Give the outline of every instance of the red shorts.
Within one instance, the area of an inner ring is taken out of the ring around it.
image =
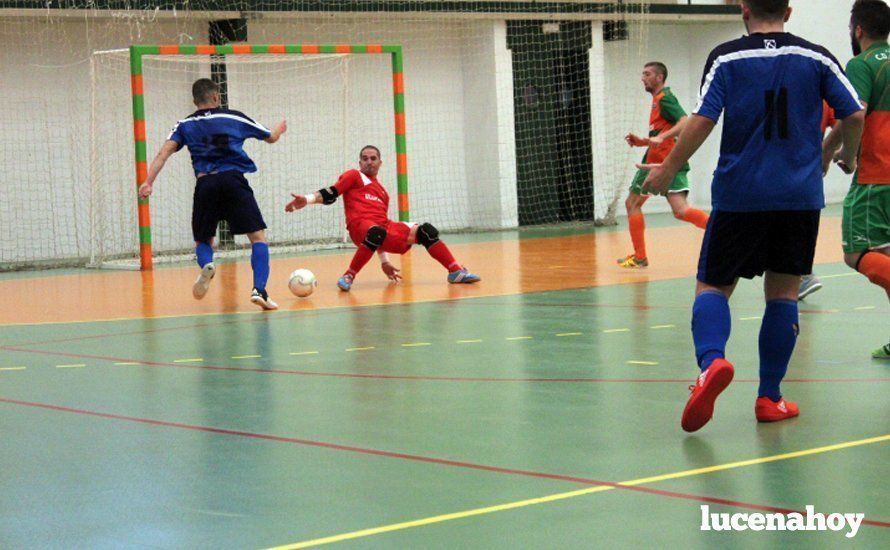
[[[369,220],[360,220],[349,230],[350,238],[356,246],[360,245],[364,240],[368,230],[375,225],[382,226],[386,231],[387,235],[380,250],[388,253],[401,254],[407,253],[411,246],[409,242],[410,231],[415,224],[388,220],[383,224]]]

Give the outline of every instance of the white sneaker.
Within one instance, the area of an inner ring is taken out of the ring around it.
[[[802,300],[806,297],[822,288],[822,283],[815,275],[811,274],[802,276],[799,288],[798,300]]]
[[[215,267],[212,262],[207,264],[202,268],[201,273],[193,285],[193,294],[194,298],[200,300],[206,295],[209,289],[210,283],[215,274]]]
[[[265,310],[277,310],[278,306],[275,302],[270,299],[268,295],[265,291],[261,292],[254,288],[250,299],[252,303],[256,304]]]

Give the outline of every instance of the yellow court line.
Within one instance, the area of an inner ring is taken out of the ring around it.
[[[651,326],[650,328],[655,330],[660,329],[674,328],[677,326],[673,324],[667,324],[665,325],[659,325]]]
[[[263,356],[259,355],[242,355],[240,356],[232,356],[231,359],[249,359],[260,358]]]
[[[14,367],[0,367],[0,371],[13,371],[24,370],[28,367],[20,366],[16,366]]]
[[[874,306],[862,306],[860,307],[856,307],[853,309],[859,311],[864,310],[872,310],[877,308]]]
[[[851,273],[846,273],[830,275],[819,275],[819,279],[827,279],[845,277],[854,276],[859,274],[856,272],[849,272]]]
[[[468,343],[479,343],[483,341],[482,339],[472,339],[468,340],[458,340],[455,342],[461,344]]]
[[[575,336],[579,336],[583,334],[580,332],[571,332],[569,333],[557,333],[556,336],[558,337]]]
[[[518,336],[516,337],[507,337],[506,339],[507,341],[528,340],[534,338],[531,336]]]
[[[628,328],[619,328],[617,329],[607,329],[602,331],[605,333],[613,333],[624,332],[628,332],[631,330]]]
[[[659,364],[658,362],[650,361],[643,361],[629,360],[625,362],[628,364],[654,366]]]
[[[750,317],[742,317],[738,319],[741,321],[747,321],[756,320],[760,320],[763,318],[760,316],[752,316]]]
[[[198,362],[202,362],[205,360],[202,358],[187,358],[185,359],[176,359],[172,362],[177,363],[187,363]]]
[[[302,352],[291,352],[288,354],[292,356],[309,355],[317,354],[320,352],[316,351],[306,351]]]
[[[115,362],[114,365],[124,366],[137,365],[141,364],[142,363],[134,362]]]
[[[56,368],[81,368],[86,367],[86,364],[65,364],[61,365],[56,365]]]
[[[344,351],[350,352],[355,351],[360,351],[373,350],[377,348],[373,346],[369,346],[367,347],[362,347],[348,348]]]
[[[432,344],[428,342],[419,342],[417,343],[404,343],[400,345],[403,347],[416,347],[429,346]]]
[[[529,499],[424,518],[320,538],[274,547],[269,550],[291,550],[350,540],[389,532],[503,511],[523,507],[547,503],[616,489],[616,486],[596,486],[583,489],[549,495],[542,497]],[[881,442],[890,441],[890,434],[881,436],[759,458],[722,464],[708,467],[619,482],[617,485],[634,486],[699,475],[796,458]]]

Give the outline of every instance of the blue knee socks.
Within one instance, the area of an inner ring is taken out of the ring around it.
[[[725,349],[731,330],[731,319],[728,301],[725,295],[718,291],[706,291],[697,296],[693,305],[692,330],[698,364],[702,371],[708,368],[715,358],[725,358]]]
[[[798,301],[778,299],[767,302],[759,336],[760,376],[759,397],[767,397],[776,402],[781,400],[780,383],[786,373],[799,331]]]
[[[213,249],[210,243],[202,242],[196,245],[196,252],[197,262],[200,268],[203,268],[207,264],[213,262]]]
[[[270,268],[269,261],[269,251],[267,243],[263,242],[255,242],[252,246],[251,264],[254,275],[254,287],[259,291],[264,291],[268,280]]]

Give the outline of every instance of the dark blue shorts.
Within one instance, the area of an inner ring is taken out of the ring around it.
[[[811,274],[819,226],[820,210],[794,211],[739,212],[715,211],[711,213],[702,244],[698,267],[697,280],[713,286],[730,286],[739,278],[751,278],[762,275],[766,271],[794,275]]]
[[[265,229],[266,225],[254,196],[253,192],[243,174],[236,171],[227,171],[215,174],[210,174],[200,177],[196,183],[193,200],[192,225],[194,240],[198,242],[206,242],[215,236],[218,224],[222,219],[228,222],[232,234],[246,234]]]

